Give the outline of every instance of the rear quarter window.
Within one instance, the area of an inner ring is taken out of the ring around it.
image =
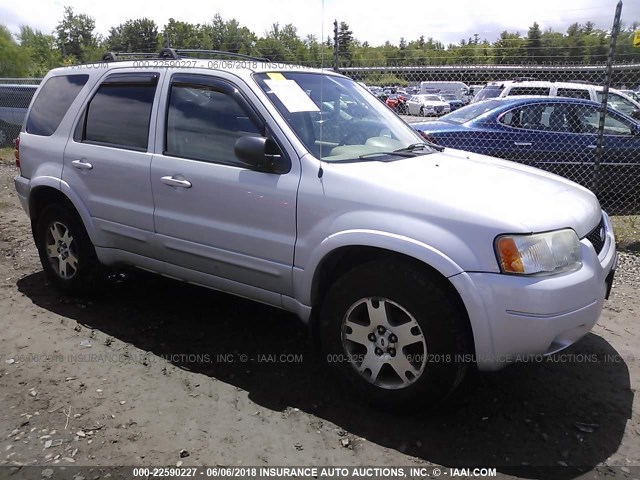
[[[36,98],[28,117],[26,127],[26,131],[31,134],[45,136],[49,136],[53,134],[60,124],[71,104],[87,81],[90,76],[81,74],[79,75],[68,75],[52,77],[45,83]]]

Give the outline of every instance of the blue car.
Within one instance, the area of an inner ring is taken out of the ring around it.
[[[506,159],[541,168],[566,177],[589,188],[593,186],[597,150],[596,146],[600,104],[587,100],[556,97],[493,98],[466,106],[442,117],[437,121],[411,124],[429,140],[440,145]],[[602,158],[598,175],[598,191],[602,201],[618,213],[629,213],[640,210],[640,122],[609,107],[604,127],[604,142]]]
[[[464,106],[465,104],[462,100],[458,99],[456,95],[452,94],[444,93],[440,93],[438,94],[442,99],[442,100],[449,103],[451,112],[460,108]]]

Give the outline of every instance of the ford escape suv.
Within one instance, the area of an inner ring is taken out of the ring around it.
[[[611,286],[616,263],[615,241],[609,219],[591,192],[559,176],[498,159],[431,145],[359,84],[339,74],[241,57],[228,60],[193,59],[169,49],[154,59],[115,61],[52,70],[44,79],[32,103],[15,152],[20,171],[14,182],[22,205],[30,217],[43,269],[56,287],[66,291],[85,290],[94,284],[101,266],[128,265],[258,301],[295,313],[314,330],[329,364],[354,392],[373,402],[393,406],[432,404],[452,391],[472,362],[481,370],[497,370],[520,356],[557,353],[589,332],[598,319]]]

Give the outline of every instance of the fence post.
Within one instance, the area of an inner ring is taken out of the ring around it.
[[[612,79],[613,64],[618,35],[620,30],[620,22],[622,7],[622,0],[617,3],[612,29],[610,45],[605,72],[605,81],[600,109],[599,121],[596,145],[595,159],[592,183],[592,189],[593,193],[598,194],[600,175],[600,165],[602,160],[604,137],[604,128],[606,117],[609,90]]]

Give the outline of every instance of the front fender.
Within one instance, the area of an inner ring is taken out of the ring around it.
[[[294,297],[304,305],[311,305],[312,289],[319,267],[324,259],[339,248],[357,246],[378,248],[405,255],[416,259],[430,266],[447,278],[462,272],[462,268],[442,252],[424,243],[405,236],[382,231],[363,229],[354,229],[335,233],[325,238],[313,251],[302,269],[294,269]]]

